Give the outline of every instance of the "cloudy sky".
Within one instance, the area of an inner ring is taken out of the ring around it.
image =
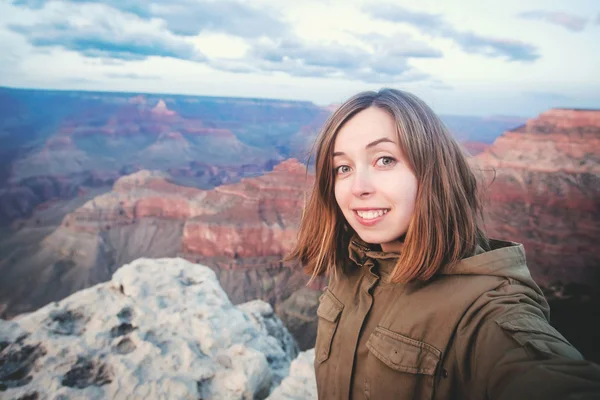
[[[275,98],[309,100],[319,104],[338,103],[358,91],[389,86],[415,92],[443,114],[532,116],[551,107],[600,108],[600,0],[422,0],[418,2],[407,0],[311,0],[295,1],[273,0],[46,0],[0,0],[0,86],[58,89],[99,90]]]

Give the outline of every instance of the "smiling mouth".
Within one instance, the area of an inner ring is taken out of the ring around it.
[[[361,219],[366,220],[373,220],[383,216],[384,215],[390,210],[386,209],[379,209],[377,210],[367,210],[363,211],[359,210],[354,210],[354,211]]]

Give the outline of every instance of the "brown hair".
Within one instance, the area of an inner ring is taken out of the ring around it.
[[[389,113],[395,120],[400,147],[418,182],[418,188],[415,210],[406,233],[402,252],[390,278],[392,282],[408,282],[414,280],[429,280],[442,266],[452,266],[463,258],[472,255],[477,245],[488,248],[488,241],[481,227],[482,209],[479,197],[477,180],[460,147],[436,114],[419,98],[407,92],[387,88],[376,92],[370,91],[357,94],[340,106],[327,120],[316,142],[316,180],[302,216],[297,242],[287,259],[299,259],[312,279],[319,275],[336,273],[338,267],[348,262],[348,244],[354,231],[346,222],[335,200],[334,191],[335,178],[333,164],[333,148],[337,134],[341,127],[357,113],[370,107],[377,107]]]

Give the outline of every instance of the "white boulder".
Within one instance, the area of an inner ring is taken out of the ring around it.
[[[290,363],[299,352],[295,341],[267,303],[258,300],[235,307],[221,288],[213,271],[206,267],[178,259],[139,259],[117,270],[110,281],[78,292],[65,299],[9,321],[0,320],[0,398],[79,399],[265,399],[288,373]]]

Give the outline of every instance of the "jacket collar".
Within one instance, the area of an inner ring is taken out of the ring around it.
[[[349,257],[356,265],[367,268],[370,273],[385,280],[391,273],[396,264],[400,254],[392,252],[383,252],[379,245],[375,245],[367,243],[354,234],[351,238],[348,247]],[[375,272],[373,267],[377,267]]]
[[[525,250],[522,244],[503,240],[490,239],[490,251],[484,251],[479,245],[472,256],[465,258],[452,267],[443,267],[438,271],[438,275],[489,275],[515,279],[540,291],[532,279],[526,264]],[[390,275],[398,260],[400,253],[382,252],[380,246],[366,243],[355,234],[350,239],[348,248],[350,260],[359,266],[368,268],[371,273],[375,272],[384,279]],[[378,267],[373,271],[374,266]]]

